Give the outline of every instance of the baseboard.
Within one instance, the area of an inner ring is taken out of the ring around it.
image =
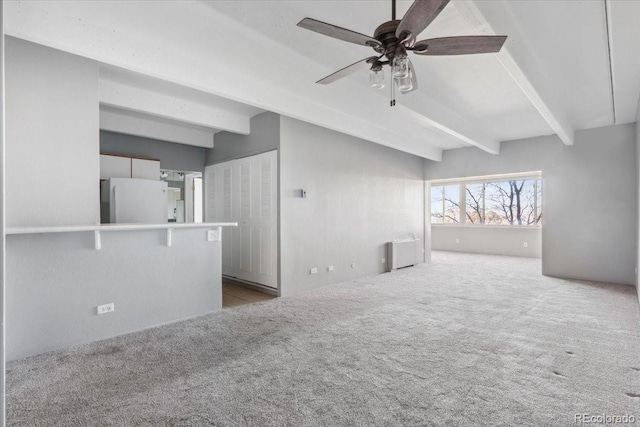
[[[248,281],[229,276],[222,275],[222,280],[241,286],[261,292],[271,295],[278,296],[278,290],[270,287],[253,282]]]

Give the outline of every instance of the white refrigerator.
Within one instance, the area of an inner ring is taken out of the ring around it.
[[[168,222],[167,213],[167,183],[162,181],[126,178],[110,178],[101,183],[101,223],[138,223],[159,224]]]

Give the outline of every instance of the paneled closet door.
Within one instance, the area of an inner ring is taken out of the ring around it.
[[[277,289],[277,151],[272,151],[256,156],[254,162],[256,191],[252,193],[255,209],[255,215],[253,225],[253,234],[255,242],[254,270],[256,275],[256,282],[272,287]]]
[[[207,167],[205,174],[206,198],[206,220],[216,222],[238,222],[238,227],[223,229],[222,240],[222,274],[267,286],[277,288],[277,150],[262,154]]]
[[[255,206],[253,202],[252,192],[256,190],[253,189],[254,163],[252,156],[237,161],[234,168],[235,173],[239,187],[236,193],[236,204],[239,214],[237,221],[238,223],[236,244],[237,242],[236,258],[238,262],[237,277],[241,279],[256,282],[255,272],[253,264],[253,258],[254,252],[253,247],[255,243],[253,239],[252,232]]]

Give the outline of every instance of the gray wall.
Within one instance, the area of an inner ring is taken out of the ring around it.
[[[161,168],[170,170],[203,172],[205,160],[205,148],[163,141],[141,137],[128,135],[106,131],[100,131],[100,152],[104,153],[119,154],[129,156],[138,156],[147,157],[160,160]]]
[[[214,135],[214,148],[206,150],[205,164],[208,165],[220,163],[239,158],[271,151],[278,148],[280,140],[280,115],[273,113],[267,112],[254,116],[250,121],[251,134],[247,135],[243,135],[227,132],[219,132]]]
[[[5,182],[4,178],[5,166],[5,143],[4,136],[5,124],[4,103],[0,102],[0,319],[3,319],[0,323],[0,427],[5,427],[6,422],[5,399],[6,370],[5,345],[5,281],[5,244],[6,240],[5,231]],[[4,37],[0,37],[0,100],[4,99],[5,87],[4,69],[5,59]],[[0,34],[4,34],[3,13],[4,3],[0,7]]]
[[[541,257],[541,229],[537,227],[480,226],[436,225],[431,225],[431,249],[436,250],[441,250],[461,252],[528,257]],[[528,247],[523,247],[526,241]]]
[[[24,226],[83,225],[99,223],[99,193],[98,82],[98,64],[90,60],[7,36],[6,47],[6,218],[8,227]]]
[[[501,143],[501,155],[491,155],[473,148],[445,151],[442,162],[425,161],[425,176],[427,180],[541,170],[543,181],[542,269],[544,274],[552,276],[629,284],[635,283],[636,243],[634,237],[637,224],[636,211],[638,193],[636,178],[636,140],[634,123],[577,132],[575,146],[565,146],[555,135]]]
[[[7,356],[10,360],[109,337],[214,311],[221,308],[220,242],[206,242],[206,229],[174,229],[172,247],[165,246],[166,234],[164,230],[102,233],[102,250],[94,250],[93,232],[28,235],[10,235],[7,239],[7,289],[6,294],[7,336]],[[115,312],[97,316],[96,306],[115,302]]]
[[[280,165],[281,295],[285,296],[311,290],[318,287],[384,271],[385,243],[395,239],[414,237],[423,241],[424,205],[423,159],[353,137],[286,117],[281,117],[280,130]],[[296,189],[307,189],[307,198],[296,197]],[[309,270],[316,266],[318,273],[310,276]],[[335,271],[327,272],[328,265],[334,265]],[[356,267],[349,267],[355,261]]]
[[[636,289],[639,301],[640,303],[640,280],[638,280],[640,261],[640,103],[639,101],[636,120],[636,169],[636,195],[638,199],[638,203],[636,209],[637,220],[636,227],[636,283]]]

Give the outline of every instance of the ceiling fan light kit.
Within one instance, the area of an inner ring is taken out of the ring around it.
[[[401,93],[405,93],[409,92],[414,89],[408,73],[406,76],[402,77],[394,77],[394,80],[396,85],[398,89]]]
[[[378,63],[371,66],[370,72],[370,87],[377,90],[385,88],[384,74],[384,70],[381,65]]]
[[[373,37],[309,18],[302,19],[297,25],[302,28],[345,41],[372,48],[379,56],[369,57],[348,66],[318,81],[319,84],[328,84],[363,69],[369,68],[370,88],[381,89],[385,87],[383,66],[387,65],[391,66],[391,106],[395,105],[394,90],[395,85],[401,93],[408,93],[418,88],[415,70],[408,56],[408,51],[418,55],[432,56],[489,53],[499,52],[506,40],[507,36],[468,36],[433,38],[416,42],[416,38],[441,12],[450,0],[415,0],[401,21],[395,19],[396,0],[392,0],[392,20],[385,22],[376,28]]]
[[[398,79],[403,78],[407,78],[409,75],[409,60],[405,49],[400,45],[396,51],[396,55],[393,60],[392,70],[392,74],[394,78]]]

